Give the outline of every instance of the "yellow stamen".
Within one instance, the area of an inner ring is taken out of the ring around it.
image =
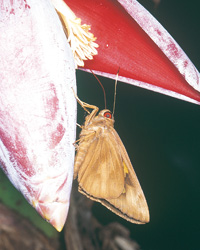
[[[88,60],[86,59],[92,60],[94,55],[97,55],[98,52],[97,52],[96,48],[99,48],[98,44],[94,42],[96,39],[93,34],[89,31],[90,29],[90,25],[83,24],[82,26],[81,21],[81,19],[76,17],[74,13],[67,5],[63,0],[51,0],[63,24],[64,29],[65,31],[75,59],[76,67],[80,66],[84,66],[84,60]]]

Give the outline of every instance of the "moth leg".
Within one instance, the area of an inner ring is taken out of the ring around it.
[[[79,147],[79,145],[77,143],[86,139],[86,140],[91,136],[93,136],[96,132],[97,131],[93,131],[89,134],[84,136],[84,137],[77,140],[73,143],[73,147],[74,146],[77,151]]]
[[[99,108],[93,105],[91,105],[80,100],[74,91],[74,89],[72,88],[74,95],[77,100],[77,101],[82,107],[91,117],[89,120],[93,117],[95,116],[99,109]],[[89,112],[87,108],[93,109],[92,113]]]
[[[75,151],[78,151],[78,147],[79,148],[77,143],[75,142],[77,142],[76,140],[73,144],[74,148],[75,146]]]
[[[78,142],[82,139],[80,139],[76,140],[73,144],[76,148],[77,142]]]
[[[85,136],[75,141],[73,144],[75,146],[77,143],[78,142],[85,140],[87,140],[87,139],[91,137],[89,136],[95,136],[93,135],[97,132],[96,131],[92,131],[90,134],[86,135],[83,135]]]
[[[84,127],[80,125],[81,124],[76,123],[76,125],[82,129]]]
[[[78,151],[79,150],[79,146],[78,142],[82,141],[80,140],[82,139],[80,139],[76,140],[73,144],[74,148],[75,146],[75,151]]]

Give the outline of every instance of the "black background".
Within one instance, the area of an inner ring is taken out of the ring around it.
[[[149,206],[151,219],[150,223],[145,225],[134,225],[120,218],[96,202],[93,207],[93,212],[102,224],[107,224],[113,221],[118,221],[130,229],[132,238],[136,240],[144,250],[196,250],[200,249],[200,132],[200,106],[189,103],[133,86],[123,83],[118,82],[117,91],[117,98],[115,116],[115,128],[120,136],[127,150],[144,192]],[[154,3],[150,0],[142,0],[138,1],[151,12],[176,40],[197,68],[200,71],[200,29],[199,0],[162,0],[156,9]],[[89,104],[93,104],[102,109],[104,108],[103,92],[93,75],[77,70],[78,97]],[[114,80],[99,77],[105,88],[107,96],[108,108],[112,110],[114,90]],[[85,114],[78,104],[78,123],[83,124]]]

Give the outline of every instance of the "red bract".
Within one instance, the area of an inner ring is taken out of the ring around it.
[[[200,104],[200,95],[198,91],[200,90],[200,77],[199,73],[180,47],[161,25],[154,19],[150,13],[146,10],[135,0],[120,0],[116,1],[106,0],[77,0],[75,1],[65,0],[69,7],[74,11],[76,15],[82,19],[82,23],[86,23],[91,25],[91,30],[97,38],[96,42],[99,44],[98,55],[94,57],[94,60],[85,62],[84,69],[92,69],[98,74],[108,77],[114,78],[120,66],[119,80],[181,99]]]

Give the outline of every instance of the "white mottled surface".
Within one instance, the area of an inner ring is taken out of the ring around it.
[[[60,231],[66,219],[68,209],[73,175],[74,153],[74,148],[76,121],[76,102],[71,87],[76,90],[75,71],[74,62],[71,51],[67,42],[58,17],[49,0],[30,0],[24,1],[0,0],[0,106],[0,157],[3,168],[12,182],[23,194],[28,201],[33,204],[41,215],[51,222]]]

